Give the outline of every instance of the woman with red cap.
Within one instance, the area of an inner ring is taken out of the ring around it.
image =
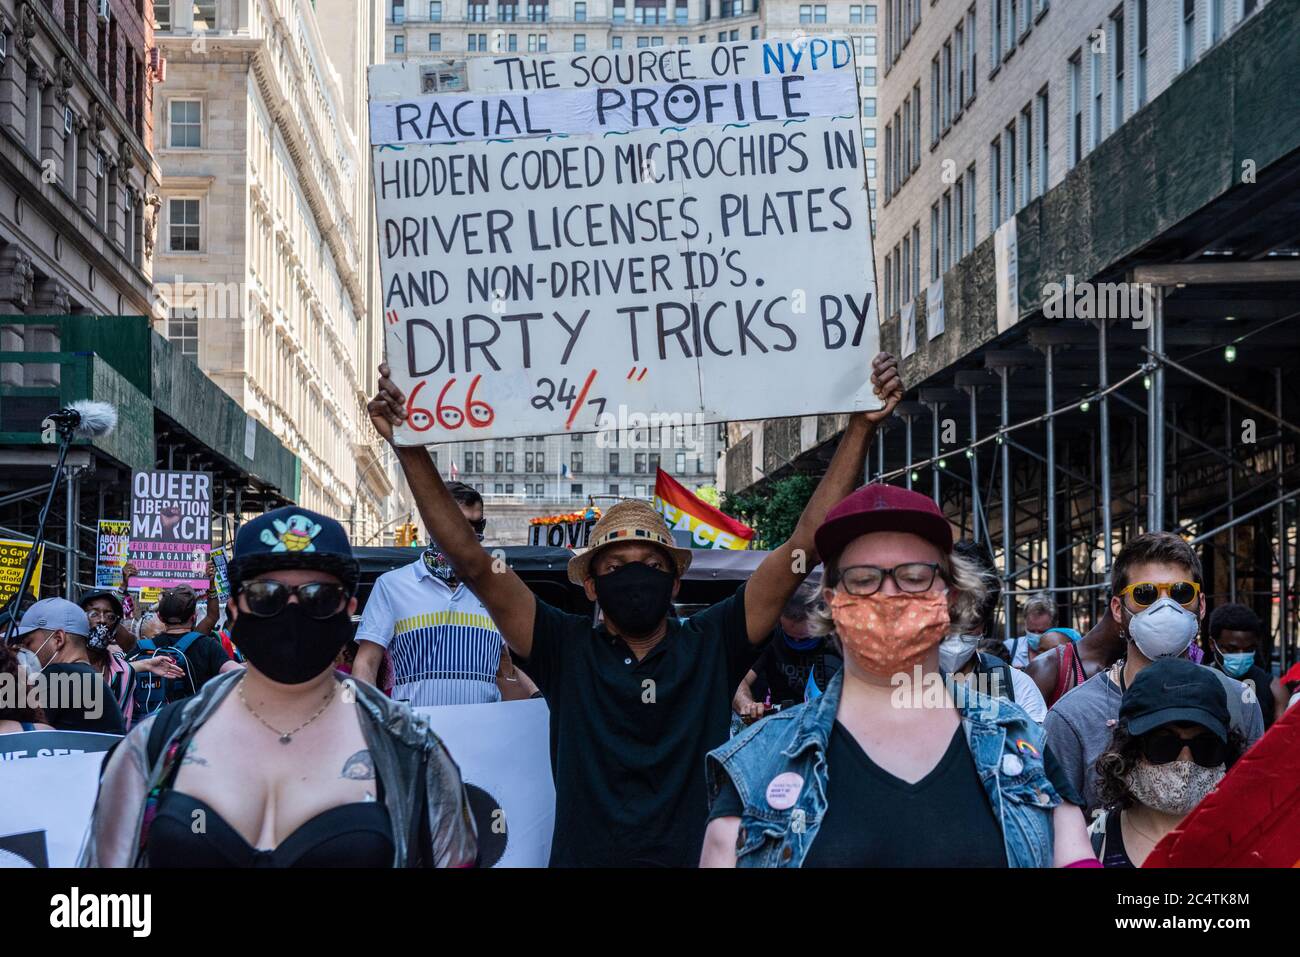
[[[701,862],[703,866],[1043,867],[1076,864],[1096,866],[1081,814],[1054,779],[1041,728],[1014,703],[943,681],[938,644],[983,596],[979,571],[954,551],[950,524],[930,498],[895,487],[878,484],[861,488],[832,509],[814,537],[825,571],[820,615],[823,630],[834,630],[843,646],[845,665],[818,699],[761,721],[707,756],[711,815]]]

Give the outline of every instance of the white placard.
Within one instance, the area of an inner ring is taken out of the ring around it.
[[[620,413],[691,417],[694,424],[878,408],[865,372],[878,347],[873,259],[852,48],[842,37],[801,41],[693,46],[643,57],[583,54],[473,59],[463,93],[423,95],[418,63],[385,64],[370,70],[372,124],[379,139],[402,133],[403,143],[379,143],[373,150],[387,355],[411,416],[396,436],[404,444],[612,429]],[[609,63],[614,81],[600,86],[596,62]],[[503,103],[515,118],[502,135]],[[449,128],[460,140],[443,143]]]
[[[999,333],[1004,332],[1020,320],[1018,296],[1018,255],[1015,217],[1013,216],[996,229],[994,236],[995,244],[994,248],[995,256],[997,323]]]
[[[33,759],[8,760],[0,762],[0,794],[9,798],[0,803],[0,867],[75,867],[97,796],[99,773],[104,757],[102,753],[74,753]],[[0,736],[0,740],[24,737],[20,734]]]
[[[945,331],[944,295],[943,280],[942,275],[928,286],[926,297],[926,307],[927,339],[932,340]]]
[[[913,298],[902,308],[900,318],[901,358],[907,358],[916,352],[916,302]]]
[[[468,791],[479,835],[480,866],[501,867],[547,867],[554,824],[555,796],[549,753],[549,709],[541,698],[521,701],[419,708],[455,760]]]

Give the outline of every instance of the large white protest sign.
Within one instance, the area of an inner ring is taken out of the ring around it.
[[[370,68],[370,107],[387,353],[396,383],[407,393],[409,418],[396,437],[404,444],[614,428],[621,407],[637,415],[697,416],[700,422],[801,415],[879,407],[868,382],[869,362],[878,346],[873,258],[853,52],[846,38],[821,38],[600,53],[474,58],[451,93],[429,94],[431,64],[409,61]]]
[[[76,865],[84,837],[89,825],[98,787],[98,779],[103,753],[72,753],[66,755],[0,762],[0,793],[11,798],[0,803],[0,867],[71,867]],[[23,738],[23,734],[0,736],[0,743],[6,738]]]
[[[478,832],[480,866],[515,867],[544,867],[548,864],[554,819],[555,797],[549,757],[549,710],[542,698],[522,701],[420,708],[458,766],[467,789]]]

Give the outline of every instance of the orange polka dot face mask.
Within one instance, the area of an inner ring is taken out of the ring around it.
[[[878,592],[867,596],[859,596],[836,590],[830,602],[831,613],[837,632],[846,651],[863,670],[887,678],[899,673],[910,673],[914,666],[921,663],[928,651],[939,644],[948,631],[950,623],[947,596],[944,592],[909,593],[885,595]]]

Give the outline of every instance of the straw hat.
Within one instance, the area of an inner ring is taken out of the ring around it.
[[[677,566],[677,575],[683,575],[691,563],[692,554],[690,550],[677,547],[669,529],[661,514],[647,501],[627,499],[619,502],[608,509],[597,522],[591,531],[588,548],[581,554],[575,556],[568,562],[568,578],[575,584],[582,585],[589,576],[590,563],[599,550],[610,545],[628,542],[656,544],[671,554]]]

